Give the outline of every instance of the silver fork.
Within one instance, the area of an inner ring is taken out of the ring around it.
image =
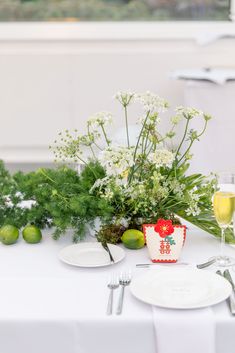
[[[107,315],[112,315],[113,301],[113,291],[119,287],[119,281],[118,277],[115,277],[113,275],[109,282],[107,286],[110,290],[109,298],[108,300],[107,311]]]
[[[117,309],[116,314],[119,315],[122,313],[123,304],[124,294],[125,287],[129,285],[131,281],[131,272],[127,272],[129,273],[122,273],[120,274],[119,283],[121,287],[119,298],[118,305]]]

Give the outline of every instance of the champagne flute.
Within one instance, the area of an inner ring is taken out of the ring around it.
[[[230,266],[235,264],[235,258],[225,255],[225,231],[230,225],[232,221],[233,217],[235,202],[235,192],[234,175],[229,173],[223,173],[218,176],[219,190],[214,193],[213,200],[213,208],[216,220],[218,224],[221,229],[221,236],[220,255],[215,257],[215,265],[221,267],[225,267]]]

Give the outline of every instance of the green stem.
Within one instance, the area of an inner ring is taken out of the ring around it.
[[[94,158],[95,160],[96,158],[96,156],[93,149],[91,145],[89,146],[91,151]]]
[[[93,141],[92,141],[95,146],[100,150],[101,150],[103,149],[99,146],[98,145],[94,140],[94,135],[93,137]],[[89,124],[87,124],[87,127],[88,135],[91,136],[90,127],[89,129]]]
[[[178,161],[176,165],[176,166],[179,165],[179,164],[184,158],[187,154],[191,148],[195,140],[194,139],[192,140],[191,141],[187,149],[180,159]]]
[[[44,175],[47,179],[54,183],[56,183],[56,181],[54,180],[45,173],[43,169],[40,169],[40,173]]]
[[[94,168],[91,168],[89,164],[84,160],[80,157],[77,156],[77,158],[85,164],[90,170],[91,172],[92,170],[92,172],[97,179],[98,177],[93,169]]]
[[[191,148],[195,140],[194,138],[193,140],[191,140],[190,144],[187,149],[183,155],[179,160],[177,163],[177,165],[180,163],[187,154]],[[206,129],[207,125],[207,121],[206,121],[203,129],[199,135],[197,135],[197,138],[201,137],[204,133]]]
[[[199,133],[198,138],[202,136],[204,133],[207,127],[208,121],[206,120],[204,127],[200,134]]]
[[[143,132],[148,118],[150,113],[150,111],[148,111],[142,127],[139,135],[138,138],[135,149],[133,159],[134,163],[136,159],[136,156],[137,152],[141,137]],[[128,179],[128,183],[129,185],[133,177],[135,169],[135,167],[134,165],[131,169],[130,175]]]
[[[181,148],[186,137],[186,136],[188,129],[189,123],[189,119],[187,119],[187,122],[185,128],[184,134],[182,139],[180,145],[179,145],[175,155],[175,159],[177,159],[178,154]]]
[[[130,146],[129,135],[128,122],[127,107],[127,105],[124,106],[125,114],[125,119],[126,129],[127,143],[128,149]]]
[[[110,143],[107,137],[107,135],[104,128],[103,124],[100,124],[103,134],[105,138],[105,140],[108,146],[110,145]]]
[[[51,181],[52,183],[57,184],[55,180],[54,180],[45,173],[43,169],[40,169],[40,173],[44,175],[47,179]],[[56,190],[57,194],[56,195],[62,199],[68,204],[68,202],[66,198],[60,193],[59,194],[58,190]]]
[[[148,111],[142,127],[139,135],[138,138],[135,149],[133,158],[135,162],[135,160],[136,156],[140,140],[141,137],[143,132],[148,118],[150,113],[150,111]]]
[[[146,152],[147,145],[148,143],[149,131],[148,129],[146,136],[144,146],[143,154],[147,153]]]
[[[102,148],[95,142],[93,142],[94,145],[101,151],[102,151]]]

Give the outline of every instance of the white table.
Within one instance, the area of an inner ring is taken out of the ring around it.
[[[60,262],[57,257],[59,250],[71,242],[71,236],[64,237],[57,241],[52,240],[49,232],[44,232],[44,241],[40,244],[30,245],[21,240],[17,244],[10,246],[0,245],[0,353],[7,353],[157,353],[154,332],[151,307],[136,300],[126,289],[123,314],[119,316],[115,315],[107,317],[106,312],[108,293],[106,286],[108,277],[114,272],[118,273],[123,269],[131,268],[134,275],[141,273],[147,269],[136,269],[135,263],[145,263],[149,261],[146,248],[139,250],[126,250],[126,257],[123,262],[106,268],[86,269],[74,268]],[[200,263],[204,261],[209,257],[218,253],[219,247],[219,242],[211,236],[198,230],[188,230],[186,243],[181,256],[181,261]],[[216,325],[216,335],[217,353],[235,353],[235,317],[231,316],[226,302],[213,307]],[[235,256],[235,249],[229,246],[227,252]],[[115,291],[115,299],[117,304],[118,291]]]

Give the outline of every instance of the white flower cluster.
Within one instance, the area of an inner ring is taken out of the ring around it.
[[[114,97],[116,99],[124,106],[128,106],[135,98],[136,97],[136,93],[129,91],[120,91],[116,93]]]
[[[162,98],[155,94],[148,91],[145,93],[136,95],[136,100],[140,102],[143,106],[146,113],[152,114],[160,112],[164,112],[167,110],[168,106],[168,102]]]
[[[31,209],[32,207],[37,205],[37,202],[34,200],[24,200],[20,202],[17,205],[18,208],[25,209]]]
[[[12,208],[14,207],[14,203],[13,203],[11,198],[10,195],[5,195],[4,197],[3,195],[5,206],[8,208]],[[24,195],[20,192],[18,190],[15,194],[15,196],[19,201],[23,200]]]
[[[11,208],[16,207],[22,209],[30,209],[34,206],[36,206],[37,202],[34,200],[23,200],[23,194],[20,192],[16,192],[15,196],[19,199],[19,202],[16,204],[13,203],[11,198],[10,195],[8,195],[4,196],[4,201],[5,205],[7,208]]]
[[[177,181],[179,180],[171,180],[171,184],[170,187],[175,196],[179,199],[182,199],[184,195],[185,185],[186,184],[181,184]]]
[[[87,122],[88,126],[92,127],[94,130],[100,126],[106,127],[107,125],[111,124],[113,120],[113,116],[112,113],[104,111],[100,111],[102,112],[99,112],[90,117]]]
[[[188,216],[192,215],[193,216],[198,216],[200,213],[201,212],[199,207],[195,204],[196,205],[190,205],[185,211]]]
[[[97,179],[93,185],[90,190],[90,194],[91,193],[96,189],[100,189],[104,186],[105,186],[109,183],[110,177],[105,177],[101,179]]]
[[[189,203],[189,206],[185,211],[188,216],[192,215],[193,216],[197,216],[199,215],[201,211],[198,205],[199,197],[199,195],[195,193],[196,190],[194,189],[190,191],[189,194],[190,199],[188,203]]]
[[[160,167],[165,166],[169,167],[171,166],[174,159],[174,154],[171,152],[165,149],[159,149],[154,152],[150,153],[148,157],[148,161],[152,164],[154,164],[157,168]]]
[[[204,113],[200,110],[190,107],[186,107],[180,106],[176,108],[177,118],[177,119],[181,119],[181,117],[185,117],[190,118],[190,119],[198,116],[199,117],[203,117],[204,115]]]
[[[15,206],[14,205],[9,195],[5,195],[7,196],[4,196],[4,201],[5,205],[7,208],[11,208]]]
[[[125,177],[125,173],[129,171],[127,170],[134,164],[133,155],[134,149],[121,146],[112,146],[101,152],[99,159],[101,164],[105,169],[108,176],[121,176]]]

